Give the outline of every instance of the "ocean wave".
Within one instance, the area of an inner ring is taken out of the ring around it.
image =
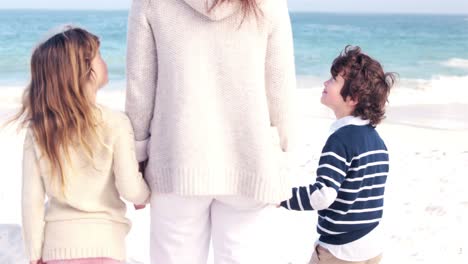
[[[448,60],[441,63],[442,65],[453,68],[464,69],[468,69],[468,59],[454,58],[452,58]]]
[[[24,90],[24,86],[12,85],[0,85],[0,122],[2,118],[2,114],[6,112],[10,112],[19,108],[21,104],[22,96]],[[124,109],[125,101],[125,88],[122,88],[121,82],[117,82],[116,81],[117,85],[109,85],[98,91],[97,97],[98,103],[102,104],[115,109],[122,110]]]
[[[398,79],[396,85],[391,91],[390,100],[392,104],[404,105],[413,104],[438,104],[455,103],[468,104],[468,76],[458,76],[436,75],[428,79],[410,79],[404,78]],[[116,83],[118,85],[109,85],[98,92],[98,100],[106,105],[111,105],[116,108],[123,108],[125,95],[124,81]],[[8,86],[0,85],[0,109],[5,107],[10,108],[16,106],[20,103],[22,91],[24,87],[14,85]],[[323,84],[330,76],[297,75],[297,86],[299,90],[310,89],[316,90],[319,97],[324,86]]]
[[[403,98],[397,95],[399,104],[450,104],[454,103],[463,104],[468,104],[468,88],[468,76],[449,76],[437,75],[429,79],[402,79],[398,81],[393,92],[391,93],[405,94],[407,98]]]
[[[455,76],[435,75],[428,79],[410,79],[404,78],[398,79],[390,95],[390,100],[392,104],[404,105],[417,104],[448,104],[453,103],[468,104],[468,76]],[[328,77],[312,76],[298,76],[298,88],[303,89],[314,89],[319,90],[323,89],[323,83]]]
[[[345,25],[325,24],[315,24],[311,23],[302,26],[303,29],[324,31],[329,32],[359,32],[362,30],[358,27],[349,25]]]

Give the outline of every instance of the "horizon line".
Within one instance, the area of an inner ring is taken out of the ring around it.
[[[290,9],[289,12],[294,13],[305,13],[328,14],[340,14],[373,15],[450,15],[457,16],[468,15],[468,13],[442,12],[418,12],[394,11],[384,12],[378,11],[374,12],[370,11],[334,11],[312,10],[306,10]],[[117,11],[128,11],[128,8],[96,8],[92,9],[82,8],[1,8],[0,6],[0,11],[110,11],[108,12]]]

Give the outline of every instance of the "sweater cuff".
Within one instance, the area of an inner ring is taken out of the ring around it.
[[[36,249],[31,249],[29,252],[29,257],[30,261],[34,261],[39,260],[42,258],[42,249],[40,248]]]
[[[282,201],[280,204],[280,206],[289,210],[290,210],[292,209],[288,206],[287,201]]]
[[[135,141],[135,145],[136,157],[138,162],[146,161],[148,158],[147,150],[147,146],[149,141],[149,138],[146,139],[141,141]]]

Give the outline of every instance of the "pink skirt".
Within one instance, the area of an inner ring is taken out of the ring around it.
[[[109,258],[82,258],[78,259],[60,260],[54,260],[45,262],[44,264],[123,264],[123,262]]]

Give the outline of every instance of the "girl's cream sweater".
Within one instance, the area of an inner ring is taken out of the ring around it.
[[[66,173],[67,177],[65,193],[65,199],[56,182],[56,176],[52,177],[49,164],[42,156],[31,131],[27,130],[24,146],[22,198],[22,209],[23,229],[26,252],[31,260],[36,260],[41,258],[45,261],[50,260],[97,257],[106,257],[125,261],[125,237],[131,226],[130,220],[125,217],[126,206],[121,197],[136,204],[143,204],[149,196],[150,192],[138,168],[134,147],[134,135],[129,119],[123,113],[115,112],[104,107],[100,107],[102,115],[102,121],[99,127],[99,132],[104,144],[96,144],[93,149],[94,153],[93,165],[81,149],[70,151],[72,166],[66,165]],[[43,203],[47,196],[47,204]]]

